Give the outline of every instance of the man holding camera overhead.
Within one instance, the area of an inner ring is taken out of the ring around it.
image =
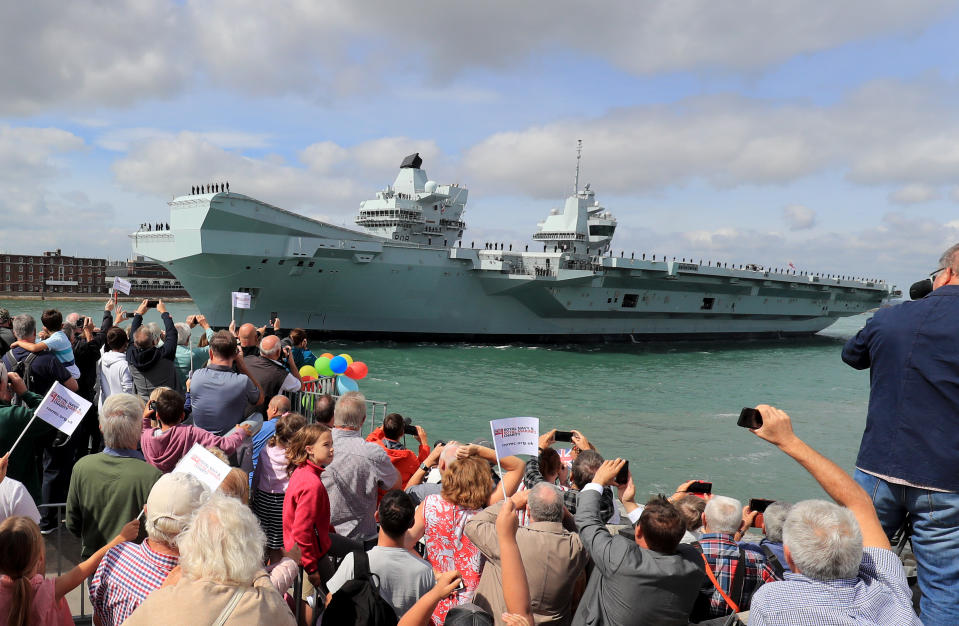
[[[861,331],[844,346],[841,359],[856,369],[870,369],[871,389],[866,426],[856,463],[856,480],[872,498],[884,530],[891,538],[910,515],[912,524],[912,547],[917,560],[921,615],[924,624],[959,624],[959,426],[959,335],[955,326],[959,315],[959,244],[950,247],[939,260],[939,267],[931,276],[932,293],[917,300],[878,310]]]
[[[399,473],[404,487],[430,453],[426,430],[421,426],[410,424],[411,420],[406,419],[397,413],[390,413],[384,419],[382,426],[375,429],[371,434],[367,436],[366,441],[376,443],[384,448],[391,462]],[[409,449],[400,441],[405,434],[414,435],[419,443],[418,454]]]

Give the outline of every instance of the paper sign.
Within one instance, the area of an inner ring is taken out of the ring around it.
[[[131,282],[123,279],[118,276],[114,278],[113,288],[114,292],[121,292],[129,296],[131,289]]]
[[[244,292],[232,292],[232,306],[236,308],[247,309],[251,308],[251,294]]]
[[[91,402],[74,393],[56,381],[35,411],[35,416],[53,426],[68,436],[72,434],[91,406]]]
[[[534,417],[515,417],[490,421],[496,455],[500,458],[517,454],[538,455],[539,419]]]
[[[183,458],[178,462],[173,471],[192,475],[212,490],[216,490],[231,470],[230,466],[223,462],[196,442]]]

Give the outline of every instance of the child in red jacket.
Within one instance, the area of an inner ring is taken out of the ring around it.
[[[321,480],[321,472],[333,459],[333,446],[332,433],[327,426],[319,423],[306,425],[295,434],[285,452],[289,463],[287,470],[291,475],[283,503],[283,529],[284,547],[288,550],[297,545],[302,553],[301,564],[306,572],[310,583],[315,589],[321,589],[322,580],[319,573],[320,562],[330,548],[331,542],[329,536],[334,530],[330,524],[330,507],[327,492]]]

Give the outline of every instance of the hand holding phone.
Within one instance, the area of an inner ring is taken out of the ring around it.
[[[628,483],[629,479],[629,462],[630,461],[626,460],[623,466],[616,475],[615,482],[618,485],[624,485]]]
[[[157,308],[157,306],[159,302],[159,300],[147,300],[146,303],[146,307],[149,308]]]
[[[554,440],[557,442],[572,442],[573,431],[559,431],[557,430],[554,435]]]
[[[757,429],[762,427],[763,421],[761,413],[756,408],[745,407],[741,411],[737,425],[741,427],[752,429]]]
[[[712,483],[704,481],[696,481],[687,486],[686,491],[701,497],[711,493],[712,489]]]

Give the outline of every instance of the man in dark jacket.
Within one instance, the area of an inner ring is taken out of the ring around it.
[[[147,310],[148,299],[143,301],[134,314],[131,329],[133,341],[128,348],[126,355],[134,381],[135,394],[146,402],[153,389],[157,387],[166,386],[183,393],[185,381],[179,381],[176,372],[175,359],[178,335],[175,325],[162,300],[157,303],[157,310],[160,314],[165,326],[164,342],[162,347],[157,347],[157,338],[143,325],[143,316]]]
[[[91,408],[72,437],[77,441],[77,451],[79,456],[99,451],[102,439],[97,422],[97,403],[96,399],[97,365],[101,356],[100,352],[106,341],[106,333],[112,328],[114,303],[112,299],[108,299],[105,306],[102,321],[99,329],[95,328],[91,319],[80,316],[77,321],[72,344],[75,362],[80,371],[80,377],[78,381],[78,394],[92,403]]]
[[[959,511],[959,335],[956,331],[956,321],[959,317],[959,244],[950,247],[939,260],[939,269],[932,273],[934,290],[925,298],[878,310],[861,331],[844,346],[841,359],[856,369],[870,369],[871,390],[866,424],[856,464],[856,481],[871,495],[884,530],[891,537],[902,524],[907,513],[913,518],[912,545],[917,562],[922,622],[926,624],[959,624]]]

